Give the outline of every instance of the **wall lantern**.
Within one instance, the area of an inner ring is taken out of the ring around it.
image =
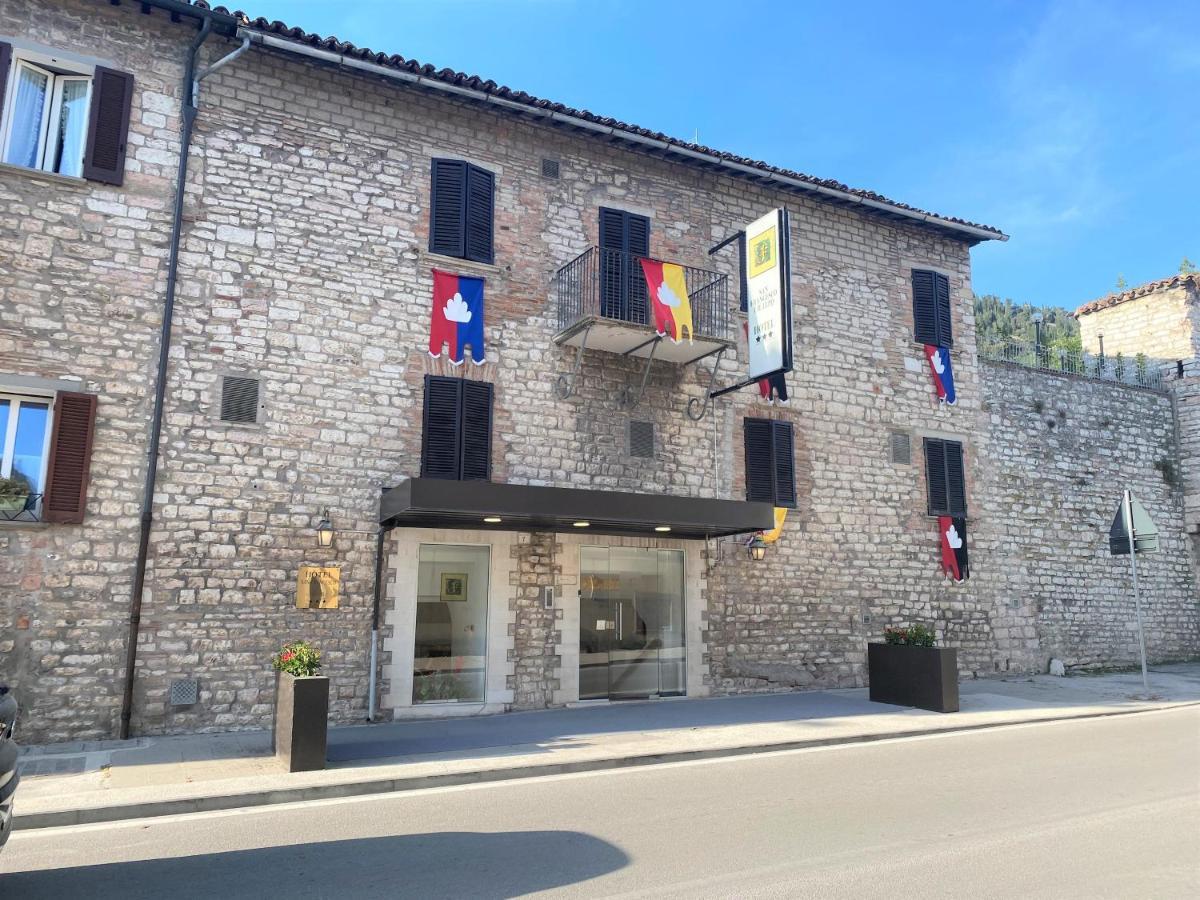
[[[767,545],[760,534],[755,534],[746,544],[747,553],[749,558],[754,561],[760,561],[764,559],[766,554]]]
[[[329,517],[329,511],[326,507],[323,512],[323,517],[317,526],[318,546],[323,549],[328,549],[332,547],[334,538],[334,529]]]

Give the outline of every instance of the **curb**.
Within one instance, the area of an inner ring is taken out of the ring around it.
[[[517,780],[551,775],[580,773],[832,746],[875,743],[895,739],[985,730],[1012,726],[1139,715],[1200,706],[1200,701],[1186,701],[1148,709],[1118,710],[1015,720],[824,738],[803,739],[726,747],[645,754],[569,762],[535,764],[516,767],[408,777],[386,777],[346,783],[270,789],[231,794],[16,814],[12,826],[20,831],[274,805],[308,801]]]

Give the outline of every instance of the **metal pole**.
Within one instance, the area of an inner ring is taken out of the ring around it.
[[[1138,587],[1135,539],[1132,511],[1132,497],[1131,490],[1126,489],[1124,493],[1123,506],[1125,523],[1129,546],[1129,552],[1131,563],[1132,583],[1135,606],[1135,611],[1140,651],[1140,660],[1144,691],[1149,695],[1149,688],[1144,634]]]

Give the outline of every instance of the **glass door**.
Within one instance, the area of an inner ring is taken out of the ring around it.
[[[421,544],[419,549],[412,703],[451,702],[479,702],[484,700],[490,548],[486,546],[430,544]]]
[[[580,633],[580,699],[634,699],[684,693],[683,579],[683,551],[640,548],[582,546],[581,551]]]

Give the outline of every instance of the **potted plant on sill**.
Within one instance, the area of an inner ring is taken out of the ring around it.
[[[0,512],[19,512],[25,509],[31,492],[31,487],[28,481],[23,475],[16,473],[10,477],[0,478]]]
[[[959,710],[959,698],[956,648],[934,647],[934,632],[927,627],[919,624],[908,628],[886,628],[884,643],[868,643],[869,697],[871,701],[919,708],[939,712],[955,712]]]
[[[277,673],[276,700],[273,728],[273,752],[289,772],[321,770],[325,767],[328,723],[329,678],[318,674],[321,666],[321,653],[305,641],[296,641],[284,645],[273,658],[273,666]]]

